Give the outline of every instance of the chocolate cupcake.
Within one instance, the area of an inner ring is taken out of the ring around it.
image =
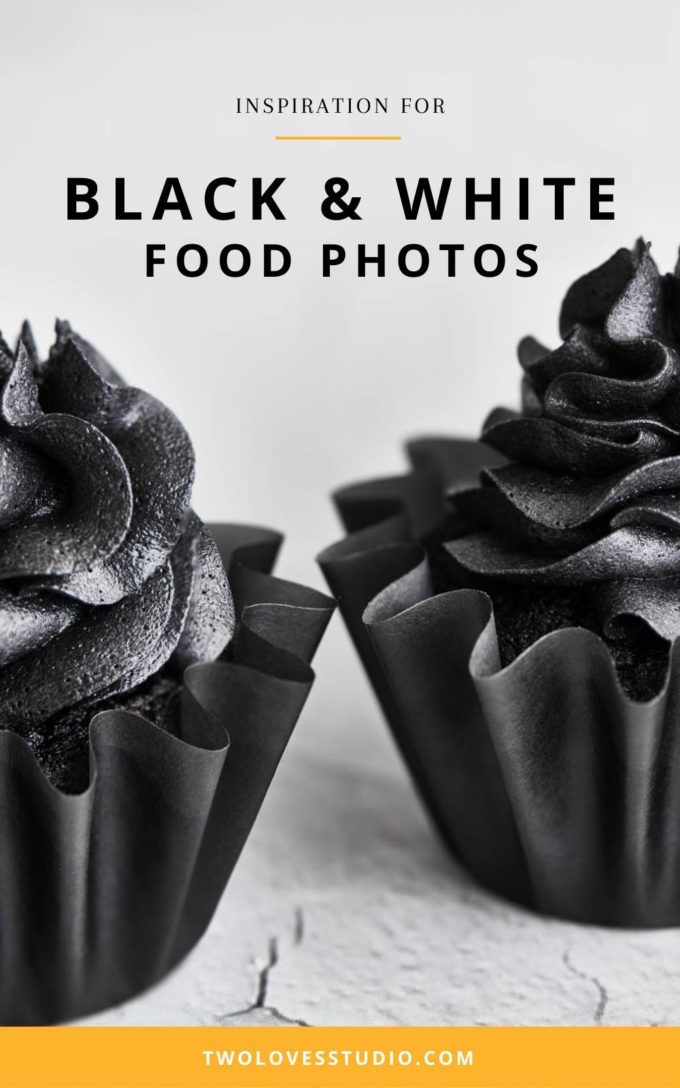
[[[126,384],[91,346],[61,321],[47,360],[40,360],[27,324],[14,351],[0,340],[0,683],[3,711],[0,735],[0,1021],[7,1024],[49,1023],[86,1014],[127,998],[160,978],[189,951],[206,927],[243,846],[312,682],[310,662],[331,611],[328,597],[269,576],[281,540],[277,533],[243,526],[204,526],[190,507],[195,461],[188,436],[175,416],[155,398]]]
[[[560,318],[561,345],[553,352],[528,338],[519,345],[523,375],[521,412],[496,409],[484,424],[481,443],[427,438],[409,445],[413,470],[408,476],[344,489],[336,497],[349,537],[320,558],[411,771],[440,830],[457,857],[489,888],[537,910],[581,921],[624,926],[659,926],[680,924],[680,682],[677,641],[680,630],[680,274],[661,276],[643,241],[575,282],[565,297]]]

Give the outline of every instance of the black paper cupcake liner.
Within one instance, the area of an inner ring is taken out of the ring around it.
[[[673,644],[663,690],[648,702],[634,702],[621,687],[609,648],[595,633],[581,628],[563,628],[542,637],[508,665],[501,669],[492,602],[478,588],[433,592],[433,568],[422,542],[446,531],[445,490],[476,481],[480,467],[500,461],[497,455],[479,442],[449,439],[423,439],[408,446],[413,469],[408,475],[343,488],[334,496],[348,535],[318,558],[395,737],[429,812],[452,852],[478,880],[495,892],[534,910],[581,922],[632,927],[680,925],[680,650]]]
[[[107,710],[95,716],[90,726],[90,781],[87,790],[77,795],[61,793],[49,782],[26,742],[15,733],[0,731],[0,1021],[5,1024],[46,1024],[82,1016],[123,1001],[157,981],[186,955],[205,931],[249,833],[312,684],[311,660],[334,607],[332,600],[320,593],[269,575],[282,539],[275,532],[243,526],[210,526],[229,574],[239,621],[228,659],[187,668],[182,682],[181,740],[129,711]]]

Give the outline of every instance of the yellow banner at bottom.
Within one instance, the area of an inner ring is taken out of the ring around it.
[[[0,1028],[0,1088],[291,1088],[568,1088],[680,1088],[680,1028],[473,1028],[452,1026],[431,1028],[222,1028]]]

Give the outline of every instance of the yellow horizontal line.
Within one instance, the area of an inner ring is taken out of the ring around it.
[[[274,140],[281,141],[399,141],[403,138],[398,135],[277,135]]]

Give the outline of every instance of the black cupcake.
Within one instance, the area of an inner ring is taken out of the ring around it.
[[[410,444],[413,471],[409,476],[345,489],[336,497],[349,537],[320,558],[406,759],[438,825],[457,856],[489,887],[535,909],[582,921],[625,926],[680,924],[680,776],[678,636],[680,632],[680,277],[660,275],[642,241],[574,283],[565,297],[560,320],[561,346],[552,352],[528,338],[518,348],[524,372],[521,413],[496,409],[485,423],[481,443],[431,438]]]
[[[0,340],[0,684],[3,712],[0,734],[0,1022],[47,1023],[83,1015],[127,998],[165,975],[203,934],[240,853],[313,680],[309,663],[332,609],[327,597],[269,576],[281,539],[270,531],[223,524],[208,530],[189,507],[195,464],[190,440],[174,415],[150,395],[126,385],[94,349],[64,323],[57,323],[57,340],[43,363],[26,324],[14,352]]]

